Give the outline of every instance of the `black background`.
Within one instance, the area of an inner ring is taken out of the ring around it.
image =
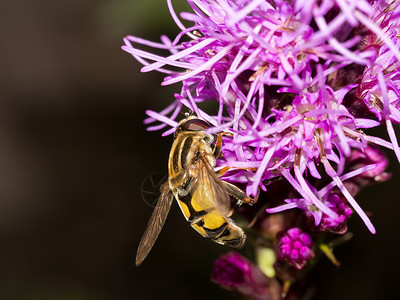
[[[123,36],[131,34],[158,41],[161,34],[168,34],[172,39],[177,32],[163,0],[144,1],[126,0],[107,1],[81,0],[36,0],[2,1],[0,13],[0,299],[189,299],[230,299],[230,295],[209,281],[214,259],[228,250],[199,237],[186,223],[175,204],[154,250],[139,269],[133,265],[135,251],[152,210],[142,199],[140,189],[146,177],[155,172],[165,172],[171,137],[161,138],[159,133],[146,132],[143,121],[146,109],[160,110],[167,105],[180,86],[161,87],[162,74],[140,74],[140,64],[120,49]],[[317,299],[387,299],[397,288],[399,263],[397,255],[399,247],[399,197],[397,191],[400,171],[395,157],[391,154],[391,171],[395,172],[391,181],[365,190],[356,198],[366,210],[373,212],[372,219],[377,229],[375,237],[369,233],[357,216],[349,223],[355,237],[335,252],[343,265],[338,269],[324,259],[310,276],[316,287],[308,292]],[[379,134],[387,139],[384,127]]]

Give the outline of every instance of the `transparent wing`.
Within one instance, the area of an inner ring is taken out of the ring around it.
[[[192,205],[196,206],[200,209],[195,209],[197,210],[204,209],[202,210],[210,211],[216,208],[221,214],[226,215],[229,213],[231,207],[230,202],[230,198],[222,182],[215,173],[215,172],[211,166],[205,158],[201,157],[196,163],[196,168],[198,173],[197,179],[193,187],[192,196]]]
[[[160,187],[161,194],[148,223],[139,245],[136,256],[136,266],[140,265],[146,257],[152,248],[158,236],[162,229],[170,209],[172,203],[174,198],[172,193],[169,188],[168,180]]]

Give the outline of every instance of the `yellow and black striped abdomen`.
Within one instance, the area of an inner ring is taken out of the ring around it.
[[[175,194],[175,196],[184,216],[194,229],[204,237],[209,238],[218,243],[230,246],[236,248],[241,248],[245,241],[246,237],[242,229],[236,225],[230,218],[223,215],[215,208],[202,209],[196,205],[195,197],[189,194],[183,197]]]

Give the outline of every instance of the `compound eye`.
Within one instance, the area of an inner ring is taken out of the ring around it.
[[[211,127],[211,125],[205,121],[200,119],[191,119],[182,124],[182,129],[186,131],[203,131]]]

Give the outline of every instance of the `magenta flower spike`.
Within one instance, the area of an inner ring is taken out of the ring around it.
[[[400,149],[396,135],[400,119],[400,1],[382,0],[187,0],[192,10],[178,14],[174,9],[171,0],[167,0],[168,9],[180,32],[173,40],[163,35],[158,43],[131,36],[125,37],[123,49],[143,64],[142,72],[158,71],[167,74],[161,85],[178,84],[179,90],[161,112],[146,111],[148,130],[163,130],[162,136],[174,133],[181,111],[190,111],[211,124],[209,133],[230,132],[233,136],[223,137],[222,156],[217,159],[216,169],[231,168],[221,179],[243,187],[249,196],[258,196],[262,213],[248,212],[243,206],[238,210],[250,220],[254,231],[258,228],[262,241],[255,240],[256,247],[274,248],[274,257],[287,262],[299,271],[318,254],[317,246],[313,251],[313,243],[321,243],[336,235],[343,235],[348,231],[347,222],[352,215],[358,215],[371,233],[377,232],[365,210],[366,203],[359,204],[355,197],[364,186],[388,180],[391,175],[385,171],[389,163],[379,146],[393,150],[400,163]],[[249,262],[242,261],[232,254],[216,264],[215,279],[222,286],[236,288],[232,275],[237,274],[250,281]],[[368,129],[385,125],[389,139],[368,135]],[[216,102],[214,111],[201,109],[203,102]],[[143,46],[165,51],[164,56],[143,50]],[[282,215],[282,219],[276,218],[271,222],[263,222],[273,214]],[[273,223],[277,228],[270,230],[257,225]],[[282,281],[294,279],[286,273],[278,275]],[[277,191],[273,187],[283,181],[286,189]],[[284,232],[283,237],[271,237],[270,232]],[[227,284],[224,276],[233,281]]]
[[[219,165],[235,168],[258,168],[254,174],[248,171],[237,172],[237,178],[231,177],[231,182],[247,180],[247,191],[253,195],[257,194],[259,188],[265,190],[264,182],[279,174],[282,165],[292,170],[305,198],[325,214],[334,219],[338,216],[310,190],[305,173],[317,179],[321,177],[315,163],[322,162],[326,174],[332,178],[372,233],[376,232],[371,222],[340,180],[341,168],[352,149],[363,149],[371,140],[359,133],[359,129],[375,127],[382,122],[386,123],[391,141],[391,147],[400,159],[400,152],[392,123],[400,121],[398,102],[397,58],[399,53],[396,35],[398,5],[385,5],[385,1],[324,1],[320,4],[316,1],[226,1],[188,0],[193,12],[180,13],[181,18],[193,22],[193,26],[188,28],[183,25],[173,8],[171,1],[167,1],[173,19],[182,31],[173,41],[163,36],[160,44],[129,36],[124,39],[125,44],[122,48],[144,64],[141,72],[158,71],[166,73],[163,85],[181,82],[182,89],[176,100],[160,113],[148,111],[147,125],[159,121],[161,125],[151,125],[148,130],[157,130],[169,126],[173,128],[163,134],[171,134],[177,123],[176,118],[184,106],[214,125],[210,132],[231,131],[235,136],[223,146],[224,160],[219,161]],[[366,119],[348,108],[343,101],[356,96],[367,104],[376,118]],[[364,70],[358,81],[345,85],[335,78],[351,64],[359,64]],[[209,99],[218,101],[219,108],[215,115],[207,114],[196,105]],[[140,44],[166,50],[170,53],[164,57],[140,50]],[[275,94],[271,95],[269,89],[276,87]],[[363,86],[369,86],[365,93]]]

